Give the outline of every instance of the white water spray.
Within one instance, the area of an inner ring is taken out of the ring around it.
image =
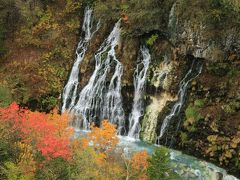
[[[144,112],[143,99],[145,89],[145,85],[147,74],[147,72],[151,58],[149,51],[146,47],[141,47],[140,50],[140,55],[138,59],[138,62],[137,67],[134,74],[134,89],[135,89],[134,93],[134,97],[132,111],[129,118],[129,129],[128,136],[132,138],[139,139],[139,133],[141,128],[140,125],[140,119],[143,115]]]
[[[95,69],[88,83],[82,90],[79,96],[79,99],[77,103],[71,111],[76,117],[75,121],[73,126],[77,128],[89,129],[90,123],[95,122],[99,120],[105,119],[109,119],[110,122],[118,124],[119,130],[124,126],[124,121],[125,117],[122,105],[121,86],[121,79],[123,71],[122,64],[117,60],[116,55],[115,48],[119,45],[120,37],[120,19],[116,24],[108,38],[104,41],[100,48],[95,56],[96,63],[95,65]],[[111,75],[112,66],[116,67],[108,87],[107,83],[109,75]]]
[[[76,55],[77,57],[73,65],[68,81],[63,90],[62,97],[62,107],[61,111],[62,113],[66,111],[67,109],[71,109],[74,105],[76,100],[77,95],[77,91],[79,80],[79,67],[84,57],[88,47],[90,41],[93,35],[99,28],[99,22],[98,24],[95,30],[95,31],[92,32],[92,10],[88,6],[85,10],[84,19],[83,23],[82,30],[84,34],[84,38],[80,40],[76,51]]]

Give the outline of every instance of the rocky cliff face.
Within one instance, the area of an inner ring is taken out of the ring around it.
[[[151,51],[151,61],[147,81],[145,100],[145,112],[141,120],[142,129],[140,135],[142,140],[151,143],[157,142],[157,138],[160,134],[162,124],[164,119],[170,112],[179,98],[179,84],[191,67],[194,60],[202,64],[202,73],[189,83],[183,105],[178,116],[173,118],[168,126],[166,133],[159,139],[159,143],[179,149],[199,157],[208,159],[227,168],[239,176],[240,158],[240,62],[240,6],[238,1],[218,0],[195,1],[187,0],[149,0],[143,1],[133,0],[129,1],[125,0],[118,1],[112,0],[106,1],[97,1],[93,2],[95,22],[100,20],[101,26],[92,39],[80,69],[80,89],[86,85],[94,69],[94,61],[93,57],[98,48],[110,32],[115,22],[122,18],[121,42],[117,49],[118,59],[123,63],[124,69],[122,80],[122,91],[124,108],[128,117],[132,107],[133,95],[133,75],[140,46],[145,43]],[[74,32],[68,36],[75,37]],[[72,65],[66,61],[62,64]],[[66,75],[60,79],[66,79]],[[75,51],[72,46],[71,52]]]
[[[170,112],[178,98],[178,85],[185,75],[194,60],[201,61],[203,65],[202,73],[190,83],[185,103],[182,108],[180,114],[172,120],[167,131],[160,140],[160,144],[170,145],[174,147],[211,160],[224,166],[230,167],[233,172],[238,173],[239,134],[240,117],[239,108],[239,79],[240,75],[239,71],[240,45],[239,19],[233,17],[239,17],[239,3],[220,1],[193,1],[184,0],[174,1],[160,1],[150,0],[139,3],[132,1],[113,2],[109,1],[96,3],[95,10],[96,18],[100,19],[104,27],[107,23],[109,27],[121,17],[123,17],[122,30],[122,41],[121,45],[118,49],[118,54],[119,58],[124,65],[123,87],[122,92],[124,99],[126,114],[129,114],[133,97],[133,74],[136,64],[137,54],[141,44],[147,44],[151,52],[151,62],[148,76],[145,99],[145,112],[141,122],[142,126],[141,135],[142,140],[155,143],[159,134],[163,120]],[[99,38],[93,39],[92,44],[96,44],[95,41],[101,37],[106,37],[105,35],[110,29],[105,27],[105,30],[100,30]],[[83,72],[84,79],[88,79],[88,76]],[[237,167],[232,164],[238,163]],[[213,140],[211,135],[215,135]]]

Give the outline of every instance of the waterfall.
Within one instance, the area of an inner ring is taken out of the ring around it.
[[[90,40],[93,35],[99,28],[99,22],[98,24],[95,30],[95,31],[92,32],[92,11],[93,10],[88,7],[86,7],[84,15],[84,19],[82,27],[82,31],[84,34],[84,36],[80,41],[76,50],[76,59],[73,65],[68,81],[65,86],[63,90],[62,97],[62,106],[61,111],[62,113],[66,111],[66,109],[70,109],[74,106],[76,99],[77,95],[77,91],[79,80],[79,67],[85,55]]]
[[[153,74],[152,82],[154,86],[158,89],[159,87],[163,87],[161,88],[165,89],[166,84],[168,80],[168,76],[170,72],[172,69],[172,63],[168,58],[167,56],[164,56],[164,61],[160,64],[160,68],[159,69],[154,71]]]
[[[121,87],[121,79],[123,72],[123,68],[121,63],[116,59],[115,60],[117,64],[118,65],[116,65],[114,74],[110,82],[109,88],[104,101],[104,105],[102,113],[104,119],[106,116],[110,121],[110,122],[114,124],[118,124],[119,133],[123,131],[125,127],[125,124],[124,119],[125,121],[124,111],[122,106]]]
[[[122,105],[121,86],[121,78],[123,73],[123,69],[122,64],[117,60],[115,48],[119,45],[120,39],[120,19],[115,25],[112,31],[108,37],[103,43],[95,55],[95,69],[88,83],[82,90],[80,93],[78,102],[76,104],[73,108],[71,112],[75,117],[72,125],[77,128],[82,128],[88,130],[90,123],[94,122],[95,123],[102,119],[107,119],[111,122],[117,124],[120,132],[124,125],[124,121],[125,117],[124,112]],[[110,83],[108,87],[108,78],[113,74]],[[114,66],[114,72],[112,72]]]
[[[144,112],[143,99],[145,87],[147,72],[149,65],[151,57],[149,51],[146,47],[141,47],[140,50],[140,55],[138,59],[138,62],[137,67],[134,74],[134,97],[132,111],[129,118],[129,130],[128,135],[129,137],[139,139],[140,125],[139,121],[141,117],[142,117]]]
[[[168,26],[168,30],[170,38],[170,39],[174,45],[176,42],[177,36],[177,32],[178,28],[177,27],[178,23],[178,19],[176,13],[176,11],[177,1],[172,5],[169,15]]]
[[[185,76],[180,83],[179,88],[178,95],[178,99],[171,110],[170,114],[166,116],[164,120],[163,121],[160,132],[160,135],[158,136],[158,140],[160,140],[166,131],[168,127],[168,126],[172,119],[180,114],[181,110],[182,107],[185,101],[185,97],[187,92],[187,88],[189,83],[190,82],[200,74],[202,70],[202,66],[200,62],[195,63],[195,59],[192,63],[190,68]],[[197,72],[194,76],[194,69],[196,69]],[[196,66],[195,68],[193,67]]]
[[[175,10],[176,12],[176,7],[177,3],[175,2],[171,8],[169,16],[168,28],[171,28],[169,29],[174,28],[175,25],[176,27],[176,21],[177,21],[176,17],[176,13]]]

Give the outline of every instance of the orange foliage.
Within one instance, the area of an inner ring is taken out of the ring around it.
[[[6,122],[10,124],[13,132],[18,132],[20,136],[21,141],[32,146],[37,150],[41,152],[44,157],[48,160],[52,158],[61,157],[66,159],[70,159],[70,143],[69,136],[72,131],[69,129],[67,129],[68,123],[68,119],[67,115],[61,116],[55,111],[52,112],[52,114],[48,115],[44,113],[36,112],[32,112],[28,110],[20,108],[16,103],[12,103],[8,108],[0,108],[0,122]]]
[[[111,152],[115,150],[116,146],[118,143],[118,139],[116,135],[117,131],[116,130],[116,126],[110,123],[106,120],[103,120],[100,128],[93,125],[91,127],[91,132],[86,135],[86,137],[82,138],[80,142],[79,143],[75,141],[73,144],[75,144],[76,147],[75,148],[80,145],[83,150],[88,148],[89,146],[94,148],[94,150],[98,155],[96,161],[99,165],[104,166],[102,165],[107,164],[106,160]]]
[[[56,135],[59,137],[70,137],[74,132],[73,128],[70,128],[68,127],[69,123],[69,115],[66,113],[60,115],[60,113],[59,115],[57,109],[55,109],[47,116],[49,116],[48,119],[49,117],[49,122],[55,126],[56,130]]]
[[[90,144],[92,144],[95,150],[106,155],[114,150],[116,146],[118,143],[118,139],[116,135],[116,126],[110,123],[106,120],[103,120],[100,128],[98,127],[93,126],[91,127],[92,131],[89,133],[88,133],[86,137],[81,140],[83,145],[87,146]]]
[[[148,162],[147,160],[149,157],[148,153],[145,151],[140,151],[142,152],[138,152],[134,154],[131,160],[131,164],[134,169],[139,170],[144,170],[144,169],[146,170],[148,166]]]
[[[137,177],[137,179],[144,180],[148,179],[147,176],[147,170],[149,163],[148,165],[148,160],[149,156],[147,152],[145,151],[141,151],[143,152],[138,152],[133,155],[130,161],[131,168],[131,172],[132,176]]]
[[[21,120],[22,118],[21,114],[22,115],[21,110],[22,112],[24,111],[19,109],[19,108],[17,104],[18,103],[13,102],[8,108],[0,108],[0,121],[3,123],[8,123],[12,126],[12,130],[16,130],[18,128],[18,124]]]
[[[122,12],[121,17],[124,23],[129,24],[129,16],[127,14],[123,13]]]
[[[122,179],[121,176],[124,176],[124,168],[120,162],[116,159],[115,155],[120,159],[120,154],[115,154],[117,152],[112,152],[115,150],[118,143],[118,139],[116,135],[117,132],[115,128],[116,126],[111,124],[107,120],[103,120],[100,128],[98,127],[91,126],[91,131],[83,138],[79,141],[75,139],[72,144],[73,151],[75,156],[78,156],[72,159],[82,159],[83,162],[87,158],[87,162],[80,168],[87,168],[82,170],[81,171],[81,175],[85,174],[85,177],[89,177],[88,171],[89,168],[92,168],[91,173],[93,179]],[[87,153],[87,157],[86,156]]]

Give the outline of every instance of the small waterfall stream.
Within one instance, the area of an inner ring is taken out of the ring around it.
[[[169,57],[164,56],[164,60],[161,64],[161,66],[160,70],[156,71],[154,71],[153,80],[154,78],[153,82],[154,86],[158,89],[160,87],[164,88],[164,86],[168,78],[167,79],[169,72],[170,74],[171,68],[171,63],[169,59],[167,58]]]
[[[121,79],[123,72],[123,67],[121,63],[116,59],[114,59],[116,63],[115,71],[110,82],[109,88],[104,101],[103,111],[102,112],[103,118],[108,118],[112,124],[118,124],[118,128],[119,132],[121,132],[125,130],[125,126],[124,117],[125,119],[124,111],[122,107],[121,85]]]
[[[200,62],[196,62],[195,59],[192,63],[190,68],[185,76],[182,80],[179,85],[178,98],[177,102],[174,105],[171,110],[170,114],[165,117],[162,124],[160,132],[160,135],[158,136],[158,140],[162,138],[168,127],[173,118],[179,115],[184,104],[187,91],[188,85],[190,82],[200,74],[202,70],[202,66]],[[194,74],[196,70],[196,72],[198,73]]]
[[[143,98],[145,90],[145,84],[146,80],[147,72],[151,58],[149,51],[145,46],[144,46],[140,48],[140,55],[138,59],[138,63],[134,74],[134,97],[132,111],[129,118],[129,128],[128,137],[139,139],[140,125],[140,118],[143,116],[144,110]]]
[[[118,125],[119,131],[121,131],[124,126],[124,121],[125,117],[124,112],[122,107],[121,84],[121,77],[123,73],[123,68],[121,64],[116,57],[116,53],[115,48],[119,45],[120,39],[120,19],[115,25],[112,31],[107,39],[103,43],[99,49],[95,56],[96,63],[95,65],[95,69],[88,83],[82,90],[80,93],[78,101],[71,111],[72,114],[77,115],[72,125],[77,128],[82,128],[88,131],[91,122],[96,122],[103,119],[109,119],[109,121]],[[107,78],[111,71],[114,65],[115,69],[109,85],[107,85]]]
[[[62,97],[62,105],[61,112],[64,113],[67,109],[71,109],[74,105],[77,97],[77,91],[79,80],[79,67],[84,57],[88,47],[90,41],[93,35],[99,28],[99,23],[94,31],[92,31],[93,27],[92,24],[93,20],[92,15],[92,11],[93,10],[88,7],[86,7],[84,15],[84,19],[82,27],[82,31],[84,34],[84,36],[80,41],[76,50],[76,55],[77,57],[73,65],[68,81],[65,86],[63,90]]]

